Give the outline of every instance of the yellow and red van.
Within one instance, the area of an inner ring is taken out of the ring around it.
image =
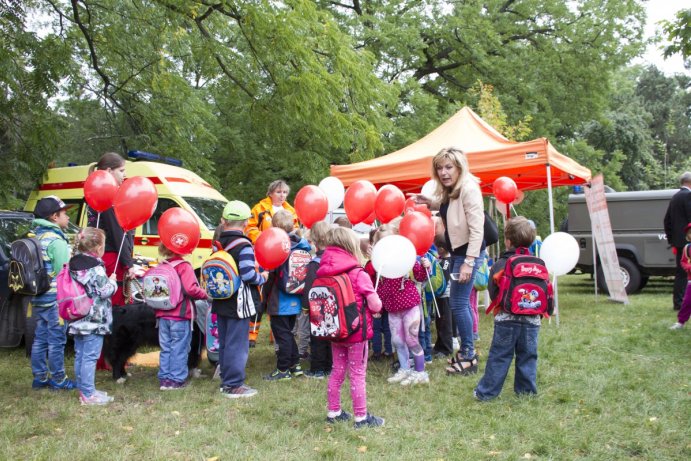
[[[199,221],[201,240],[196,250],[188,258],[196,270],[209,255],[214,231],[220,220],[223,208],[228,201],[224,196],[196,174],[183,168],[162,163],[145,161],[126,161],[126,177],[144,176],[154,183],[158,193],[158,203],[152,217],[135,231],[134,244],[134,254],[156,259],[158,253],[157,248],[160,242],[158,234],[158,220],[165,210],[175,207],[180,207],[193,213]],[[89,165],[49,169],[43,182],[36,190],[32,191],[25,206],[25,211],[33,211],[38,200],[49,195],[57,195],[67,204],[71,222],[81,227],[87,226],[87,206],[84,199],[83,186],[88,174]]]

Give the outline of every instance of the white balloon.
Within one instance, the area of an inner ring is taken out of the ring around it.
[[[340,207],[344,200],[345,190],[342,182],[338,178],[329,176],[325,178],[319,183],[318,187],[324,192],[327,197],[328,203],[328,210],[333,211]]]
[[[540,256],[545,262],[547,269],[553,274],[558,276],[567,274],[574,268],[579,259],[580,249],[576,239],[570,234],[563,232],[555,232],[547,237],[543,242],[540,252]]]
[[[436,184],[436,180],[432,179],[430,179],[423,185],[421,191],[421,195],[422,195],[429,198],[433,198],[435,195],[437,185]]]
[[[504,217],[506,217],[507,204],[497,199],[496,202],[496,207],[500,214]]]
[[[378,241],[373,248],[372,253],[371,260],[375,270],[382,276],[388,278],[398,278],[408,274],[413,267],[416,259],[415,247],[409,239],[399,235],[389,235]]]

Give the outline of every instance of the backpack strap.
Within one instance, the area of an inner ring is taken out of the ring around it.
[[[531,255],[529,248],[525,247],[518,247],[517,249],[516,247],[515,254],[518,255]]]
[[[235,248],[240,245],[250,245],[250,242],[248,241],[244,238],[237,238],[228,244],[224,249],[226,252],[230,252],[231,249]]]

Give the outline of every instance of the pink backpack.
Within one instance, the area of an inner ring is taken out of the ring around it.
[[[178,260],[170,262],[164,260],[159,264],[146,272],[143,278],[143,291],[144,299],[147,305],[154,309],[165,310],[173,310],[183,299],[183,292],[180,277],[176,270],[177,265],[186,261]]]
[[[69,270],[68,264],[64,264],[56,278],[57,288],[57,299],[59,316],[66,321],[73,321],[78,320],[86,316],[90,311],[95,301],[88,296],[83,285],[77,281],[73,279]]]

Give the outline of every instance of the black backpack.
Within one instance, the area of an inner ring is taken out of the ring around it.
[[[501,311],[516,315],[538,315],[549,317],[553,311],[553,290],[548,271],[543,260],[530,254],[527,248],[518,248],[515,255],[508,258],[504,269],[494,277],[500,291],[486,311],[487,314],[493,311],[497,313]]]
[[[50,288],[51,278],[45,268],[42,253],[42,248],[41,243],[38,238],[32,237],[28,237],[11,242],[11,258],[9,267],[8,284],[11,290],[17,294],[34,296],[39,295],[45,292]]]

